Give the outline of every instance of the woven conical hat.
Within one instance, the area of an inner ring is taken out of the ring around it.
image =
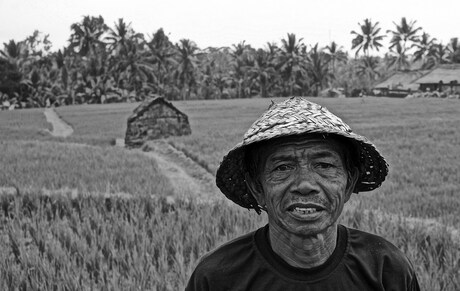
[[[388,166],[385,160],[373,144],[364,137],[352,132],[351,128],[338,117],[331,113],[326,108],[300,97],[292,97],[272,106],[256,120],[245,134],[242,141],[229,151],[222,161],[216,175],[216,184],[225,196],[243,207],[260,211],[256,201],[250,193],[245,180],[246,167],[244,163],[247,146],[259,142],[292,135],[302,135],[318,133],[337,135],[347,138],[356,148],[358,154],[359,176],[354,189],[355,193],[372,190],[380,186],[388,173]]]

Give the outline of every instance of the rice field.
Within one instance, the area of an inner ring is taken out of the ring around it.
[[[181,290],[200,256],[223,242],[263,225],[267,218],[226,203],[206,203],[193,199],[178,199],[170,180],[165,178],[156,161],[141,154],[113,146],[115,138],[123,138],[127,119],[137,104],[109,104],[76,106],[57,108],[57,113],[75,129],[73,135],[67,138],[52,138],[47,131],[51,129],[41,110],[25,110],[13,112],[0,112],[0,130],[3,137],[0,142],[2,170],[0,174],[0,187],[15,187],[17,193],[4,193],[0,197],[0,245],[4,251],[0,255],[0,290]],[[340,116],[358,133],[366,136],[378,146],[390,165],[390,174],[382,187],[372,192],[355,195],[341,218],[344,224],[382,235],[406,252],[416,267],[423,290],[460,290],[460,176],[458,170],[460,163],[460,105],[457,100],[372,98],[338,99],[311,98]],[[177,107],[188,115],[193,135],[170,138],[166,141],[211,173],[215,172],[222,156],[239,141],[245,130],[268,106],[270,101],[265,99],[174,102]]]

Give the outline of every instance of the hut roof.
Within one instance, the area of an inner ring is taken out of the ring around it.
[[[419,86],[416,81],[416,80],[430,72],[426,70],[418,70],[414,71],[399,71],[395,73],[382,82],[373,87],[377,89],[383,88],[398,89],[412,89],[416,90]]]
[[[426,75],[416,81],[416,83],[423,84],[438,84],[441,80],[445,85],[455,80],[460,83],[460,64],[450,64],[448,65],[441,65],[436,68]]]
[[[179,110],[170,102],[159,96],[155,96],[157,97],[151,97],[144,100],[139,106],[134,109],[133,113],[128,119],[128,121],[131,121],[137,119],[138,117],[143,115],[145,111],[146,111],[152,106],[155,104],[161,103],[169,107],[177,113],[177,114],[186,116],[185,115],[185,114]]]

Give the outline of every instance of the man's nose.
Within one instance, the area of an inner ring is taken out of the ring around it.
[[[291,189],[301,195],[312,195],[317,194],[320,190],[319,185],[317,179],[317,175],[309,166],[303,166],[298,168],[295,174],[295,180],[293,184],[293,189]]]

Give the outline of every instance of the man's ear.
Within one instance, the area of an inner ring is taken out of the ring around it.
[[[266,205],[265,196],[261,185],[260,182],[250,177],[249,173],[245,173],[245,178],[246,184],[252,195],[256,200],[259,205],[262,209],[266,210],[265,207]]]
[[[349,174],[349,178],[347,180],[347,186],[345,195],[345,202],[347,202],[350,198],[352,194],[358,179],[359,173],[358,167],[357,169],[355,166]]]

